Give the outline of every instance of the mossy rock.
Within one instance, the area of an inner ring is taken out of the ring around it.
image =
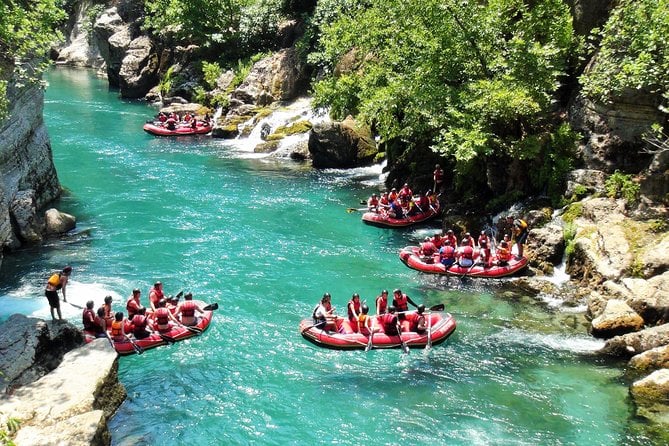
[[[266,141],[264,142],[259,144],[254,148],[254,152],[257,153],[269,153],[273,152],[277,150],[279,146],[279,141]]]

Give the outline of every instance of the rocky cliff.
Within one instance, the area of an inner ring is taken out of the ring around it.
[[[17,84],[10,81],[8,89],[8,98],[10,105],[9,116],[0,125],[0,243],[3,249],[13,249],[26,242],[35,242],[41,240],[42,224],[37,212],[60,195],[61,188],[53,162],[51,147],[43,117],[44,88],[41,84],[29,83]]]

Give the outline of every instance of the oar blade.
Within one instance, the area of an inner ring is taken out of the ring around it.
[[[446,306],[442,303],[440,304],[438,304],[431,307],[430,308],[431,311],[444,311],[445,307]]]

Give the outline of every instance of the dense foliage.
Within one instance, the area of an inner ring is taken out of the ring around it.
[[[666,42],[669,35],[669,0],[620,0],[606,24],[598,35],[602,40],[596,56],[596,64],[581,77],[585,93],[598,100],[607,101],[629,89],[635,90],[640,89],[658,93],[669,99],[669,47]]]
[[[329,108],[335,117],[341,118],[348,114],[359,115],[372,124],[384,140],[402,140],[409,149],[418,144],[428,145],[435,151],[453,160],[457,176],[464,177],[480,170],[482,161],[489,157],[523,160],[541,159],[551,171],[549,146],[559,144],[573,145],[573,139],[563,138],[569,131],[563,128],[554,136],[549,111],[576,45],[568,7],[562,0],[493,0],[486,2],[443,0],[329,0],[329,10],[343,11],[336,19],[324,20],[319,53],[327,77],[315,85],[316,104]],[[540,189],[548,186],[550,173],[546,173],[533,187]]]
[[[6,96],[7,82],[13,75],[15,83],[28,82],[33,82],[39,79],[46,53],[49,47],[60,35],[53,30],[65,18],[65,14],[57,0],[39,0],[23,1],[15,0],[0,2],[0,59],[0,114],[0,119],[5,118],[7,111],[7,101]]]
[[[206,48],[224,51],[229,57],[246,56],[256,51],[273,46],[278,25],[283,17],[284,0],[190,0],[185,2],[180,0],[145,0],[145,27],[169,44],[193,44]]]

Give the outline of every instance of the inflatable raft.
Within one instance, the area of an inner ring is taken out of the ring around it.
[[[348,320],[341,317],[335,318],[334,323],[336,327],[332,326],[333,330],[328,330],[315,327],[312,319],[306,319],[301,321],[299,328],[301,335],[309,341],[321,347],[344,350],[373,348],[384,349],[403,348],[402,342],[409,348],[424,348],[427,344],[436,345],[442,343],[451,335],[456,328],[456,323],[451,314],[442,312],[424,312],[429,330],[420,334],[411,330],[411,322],[416,316],[416,311],[406,313],[407,317],[402,323],[402,335],[388,335],[384,333],[376,320],[376,316],[371,317],[375,328],[370,344],[370,335],[356,332],[352,328]]]
[[[486,267],[481,263],[476,263],[476,256],[474,265],[469,267],[460,266],[457,263],[447,268],[439,262],[439,254],[435,254],[432,258],[426,259],[418,254],[420,248],[417,246],[407,246],[400,251],[399,256],[403,263],[410,268],[426,273],[437,274],[442,274],[465,277],[501,278],[515,274],[528,266],[528,260],[524,257],[518,259],[514,257],[505,265],[499,265],[496,260],[490,267]]]
[[[189,124],[177,124],[176,128],[173,130],[168,129],[164,123],[158,122],[147,122],[143,127],[144,131],[157,136],[183,136],[205,134],[211,132],[212,128],[210,125],[203,122],[198,121],[196,127],[194,128]]]
[[[135,338],[132,334],[129,334],[127,339],[123,341],[110,341],[117,352],[121,355],[128,355],[136,353],[141,353],[145,350],[176,342],[198,335],[205,331],[209,326],[213,317],[213,309],[219,308],[217,304],[208,305],[201,301],[194,300],[201,308],[205,309],[204,314],[197,313],[198,317],[198,323],[192,327],[180,326],[174,326],[168,331],[158,333],[154,332],[146,338],[140,339]],[[96,339],[95,333],[85,330],[83,332],[86,343]],[[126,333],[132,332],[132,324],[127,320],[124,328]]]
[[[439,215],[440,209],[439,203],[436,203],[434,206],[422,213],[416,214],[412,216],[400,219],[391,217],[385,212],[367,212],[362,215],[362,221],[368,224],[381,227],[396,228],[407,227],[419,223],[427,221]]]

